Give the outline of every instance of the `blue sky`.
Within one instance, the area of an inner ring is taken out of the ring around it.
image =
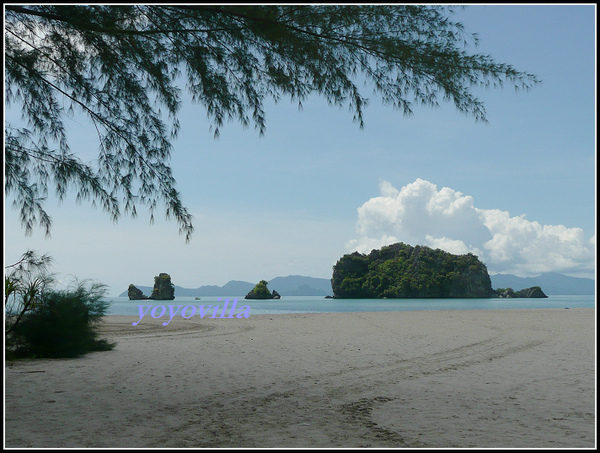
[[[115,225],[104,212],[68,199],[60,205],[51,199],[46,206],[53,219],[52,239],[46,239],[41,230],[26,238],[8,198],[5,210],[5,264],[14,263],[27,248],[52,255],[55,269],[60,275],[100,281],[110,286],[110,295],[122,293],[130,283],[151,287],[154,276],[167,271],[176,285],[192,288],[208,284],[222,285],[231,280],[255,281],[296,274],[330,279],[332,266],[345,252],[364,251],[395,241],[440,247],[454,253],[476,252],[491,271],[528,276],[552,270],[575,276],[595,277],[596,114],[595,5],[468,6],[454,16],[480,38],[477,51],[536,75],[543,81],[531,91],[515,93],[512,88],[475,91],[486,106],[489,124],[478,123],[446,104],[437,109],[416,106],[413,117],[405,117],[364,90],[371,100],[365,112],[365,128],[360,130],[348,110],[330,106],[318,96],[305,100],[301,111],[286,99],[266,106],[267,129],[264,137],[233,122],[223,126],[219,140],[213,138],[203,107],[185,102],[180,114],[181,130],[175,145],[171,164],[184,202],[195,218],[192,243],[186,245],[174,221],[163,221],[159,212],[153,226],[143,206],[137,219],[123,218]],[[72,149],[87,145],[96,138],[89,130],[72,121]]]

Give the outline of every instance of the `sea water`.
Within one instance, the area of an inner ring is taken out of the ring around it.
[[[521,298],[507,299],[501,298],[479,299],[327,299],[323,297],[305,296],[284,296],[280,299],[268,300],[245,300],[243,296],[229,296],[225,295],[220,297],[202,297],[198,300],[193,297],[178,297],[170,301],[148,300],[130,300],[126,297],[108,297],[107,300],[111,302],[107,315],[139,315],[138,305],[195,305],[222,305],[225,299],[239,299],[239,303],[250,306],[249,315],[268,314],[313,313],[358,312],[436,310],[506,309],[566,308],[595,308],[596,295],[552,295],[547,298],[540,299],[532,298]]]

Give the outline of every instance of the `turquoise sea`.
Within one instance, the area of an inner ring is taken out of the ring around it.
[[[152,306],[161,305],[181,305],[185,306],[190,305],[218,305],[221,309],[225,300],[230,299],[230,308],[234,299],[238,299],[236,311],[245,305],[250,306],[249,315],[265,314],[355,312],[388,311],[446,310],[501,309],[572,308],[595,308],[595,295],[554,295],[544,299],[502,299],[498,298],[488,299],[326,299],[322,297],[306,296],[283,296],[278,300],[244,300],[243,296],[204,297],[197,301],[194,297],[177,297],[171,301],[157,301],[153,300],[131,301],[126,297],[107,298],[111,304],[107,315],[139,315],[138,305]]]

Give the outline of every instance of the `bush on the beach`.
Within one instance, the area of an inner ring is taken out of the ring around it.
[[[93,283],[88,287],[83,283],[78,283],[75,288],[64,290],[46,290],[37,305],[31,310],[26,313],[12,331],[11,343],[13,347],[13,353],[17,356],[40,357],[75,357],[90,351],[107,350],[112,349],[115,345],[99,339],[96,330],[96,324],[106,313],[110,303],[104,300],[107,289],[103,284]]]

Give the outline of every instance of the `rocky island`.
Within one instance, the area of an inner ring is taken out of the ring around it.
[[[128,290],[128,296],[130,300],[172,300],[175,298],[174,293],[174,286],[171,282],[171,278],[169,274],[161,273],[159,275],[154,277],[154,284],[152,294],[149,296],[144,295],[142,291],[134,285],[130,283]]]
[[[474,254],[456,255],[438,249],[434,250],[426,246],[411,246],[400,242],[371,251],[368,255],[356,252],[345,255],[333,266],[332,288],[335,298],[485,298],[498,297],[491,285],[491,280],[485,265]]]
[[[546,298],[548,297],[542,290],[540,286],[532,286],[534,287],[527,288],[517,291],[513,290],[512,288],[508,288],[496,289],[497,296],[501,298]]]
[[[128,292],[127,293],[130,300],[147,300],[148,296],[144,295],[142,291],[133,284],[130,284],[128,288]]]
[[[267,287],[268,282],[262,279],[245,297],[245,299],[280,299],[281,296],[274,289],[271,293]]]

